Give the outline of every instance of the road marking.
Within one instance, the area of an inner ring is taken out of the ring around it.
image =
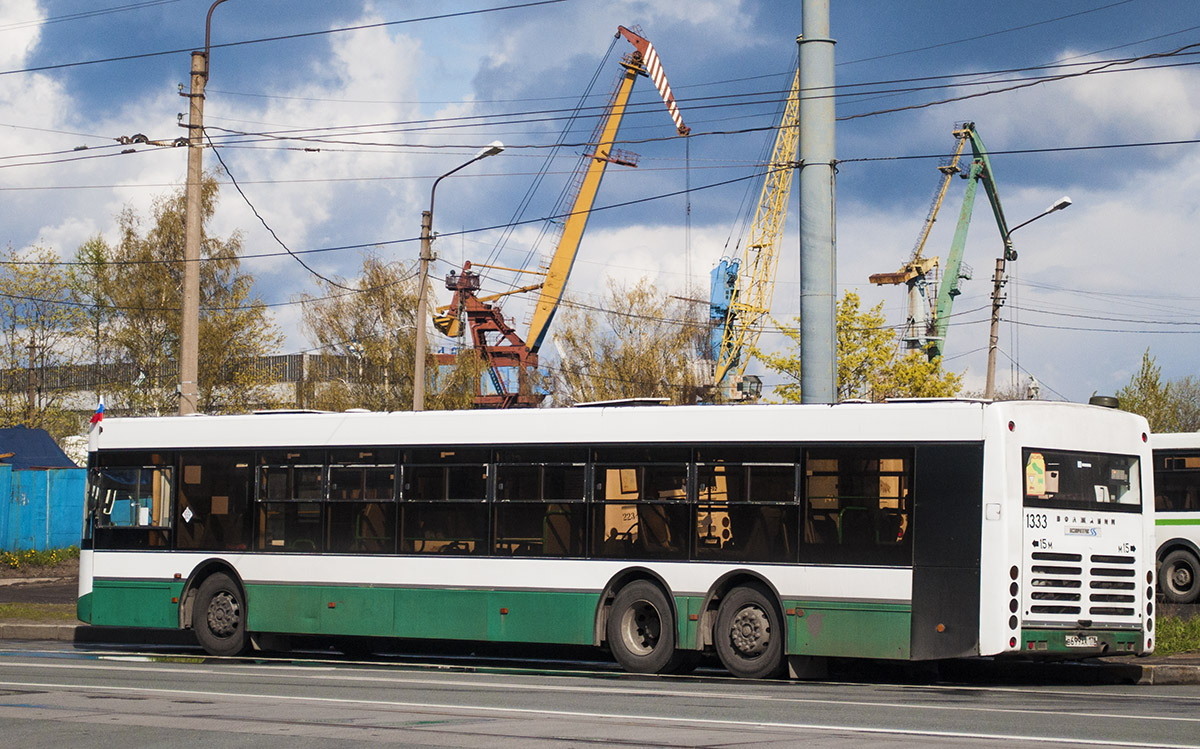
[[[926,705],[903,702],[796,697],[758,694],[730,694],[722,692],[640,688],[626,685],[618,687],[523,684],[517,686],[465,679],[426,679],[337,673],[301,666],[280,666],[283,670],[307,672],[303,674],[287,674],[313,681],[335,681],[372,684],[403,685],[426,688],[469,688],[491,691],[515,691],[658,697],[671,697],[685,699],[703,698],[724,701],[746,701],[801,705],[874,707],[909,711],[924,710],[943,712],[974,712],[1021,715],[1052,715],[1120,721],[1200,723],[1200,717],[1162,716],[1139,714],[1120,715],[1109,712],[1062,711],[1051,706],[1044,709],[1007,707],[932,704]],[[112,669],[98,664],[18,663],[11,664],[44,669],[78,669],[111,673]],[[271,672],[260,668],[210,669],[188,668],[188,674],[228,675],[231,671],[261,677]],[[161,673],[166,669],[146,666],[122,665],[122,671]],[[112,660],[130,663],[123,656]],[[1120,695],[1110,695],[1112,699],[1119,700]]]
[[[369,707],[478,713],[490,715],[534,715],[568,719],[623,721],[765,730],[818,731],[850,731],[882,735],[928,736],[961,739],[987,739],[1045,744],[1050,743],[1065,743],[1078,745],[1136,747],[1140,749],[1196,749],[1197,744],[1176,744],[1046,736],[994,734],[924,729],[907,729],[833,724],[742,721],[597,712],[565,711],[558,710],[455,705],[449,704],[319,697],[266,695],[254,693],[199,691],[187,691],[187,696],[325,704],[360,705]],[[67,691],[134,693],[179,698],[180,690],[136,687],[0,681],[0,687],[56,689]]]

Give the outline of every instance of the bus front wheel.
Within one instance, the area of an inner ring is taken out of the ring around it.
[[[1159,574],[1161,586],[1167,599],[1176,603],[1193,603],[1200,592],[1200,580],[1197,580],[1198,566],[1196,557],[1187,550],[1178,549],[1167,554],[1163,559]]]
[[[779,676],[783,668],[783,628],[778,609],[764,592],[755,587],[738,587],[731,591],[720,604],[714,636],[715,648],[722,663],[732,675],[742,678],[769,678]]]
[[[192,625],[201,646],[210,654],[216,656],[235,656],[246,652],[249,639],[246,628],[246,609],[239,587],[224,573],[216,573],[204,580],[198,591],[193,610]]]
[[[635,673],[662,673],[672,667],[676,643],[674,618],[667,598],[657,586],[643,579],[631,583],[622,589],[615,598],[606,624],[606,636],[609,648],[617,662],[627,671]]]

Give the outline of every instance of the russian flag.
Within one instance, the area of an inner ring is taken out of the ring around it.
[[[90,424],[94,425],[102,421],[104,416],[105,408],[103,401],[100,401],[96,410],[90,420]]]

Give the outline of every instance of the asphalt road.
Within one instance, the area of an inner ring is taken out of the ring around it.
[[[634,677],[613,672],[489,668],[285,659],[223,660],[189,655],[77,650],[36,644],[0,643],[0,718],[6,746],[61,748],[67,744],[120,746],[294,747],[384,743],[403,746],[476,747],[628,746],[790,746],[799,744],[860,749],[863,742],[881,746],[1010,747],[1014,745],[1200,747],[1200,686],[1163,687],[946,683],[908,684],[895,679],[875,683],[825,682],[745,682],[710,674],[692,677]]]

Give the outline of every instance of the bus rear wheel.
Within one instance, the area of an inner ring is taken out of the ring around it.
[[[1186,550],[1178,549],[1167,554],[1163,559],[1159,574],[1160,583],[1165,596],[1170,601],[1182,604],[1194,602],[1200,593],[1200,581],[1196,578],[1200,570],[1196,556]]]
[[[230,577],[222,573],[216,573],[204,580],[197,593],[192,614],[192,625],[201,646],[210,654],[216,656],[237,656],[245,652],[249,643],[246,625],[246,609],[240,590]]]
[[[781,675],[783,668],[783,626],[778,610],[768,595],[757,587],[736,587],[722,601],[719,607],[714,638],[716,651],[724,667],[733,675],[740,678],[771,678]]]
[[[667,598],[658,586],[640,579],[631,583],[622,589],[615,598],[606,624],[606,636],[609,648],[619,665],[627,671],[635,673],[662,673],[673,667],[676,643],[674,618]]]

